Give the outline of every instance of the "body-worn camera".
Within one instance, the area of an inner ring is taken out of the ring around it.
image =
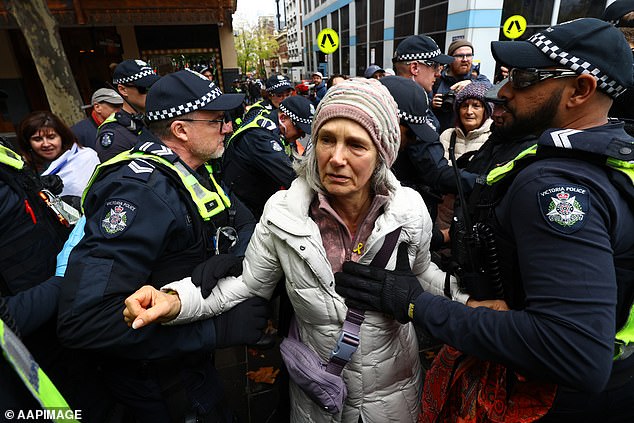
[[[442,95],[442,100],[441,107],[440,107],[442,111],[447,112],[453,111],[454,105],[455,103],[456,93],[453,89]]]

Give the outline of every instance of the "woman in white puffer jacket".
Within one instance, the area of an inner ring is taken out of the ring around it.
[[[344,299],[335,292],[334,275],[349,260],[368,265],[380,249],[387,235],[400,227],[399,236],[386,267],[394,270],[398,245],[407,243],[410,266],[426,291],[442,296],[445,276],[431,261],[429,250],[432,222],[420,195],[411,189],[401,186],[389,169],[396,157],[401,139],[396,104],[385,87],[375,80],[354,79],[340,83],[328,92],[318,107],[312,127],[313,144],[297,168],[298,177],[287,191],[279,191],[269,199],[247,250],[241,277],[222,279],[204,302],[188,280],[171,284],[163,288],[177,290],[181,301],[180,313],[174,322],[183,322],[219,313],[252,296],[270,298],[278,281],[284,278],[288,295],[293,306],[301,340],[326,364],[341,333],[347,310]],[[416,335],[411,324],[401,324],[389,316],[368,311],[360,328],[358,348],[344,368],[342,376],[347,388],[347,397],[340,413],[330,414],[312,400],[295,384],[291,382],[291,422],[416,422],[419,413],[422,379]]]

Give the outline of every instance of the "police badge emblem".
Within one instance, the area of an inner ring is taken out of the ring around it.
[[[100,144],[103,148],[107,148],[111,146],[113,142],[114,135],[112,132],[106,131],[108,132],[105,132],[101,135],[99,140]]]
[[[110,200],[105,203],[104,208],[105,214],[101,221],[101,226],[104,236],[111,238],[119,235],[129,228],[136,214],[137,207],[134,205],[124,200]]]
[[[589,210],[589,197],[587,188],[576,185],[558,185],[556,186],[550,186],[540,192],[538,196],[543,217],[551,227],[561,232],[569,234],[578,231],[583,225],[585,216]]]
[[[275,140],[271,140],[270,142],[273,150],[278,152],[283,151],[283,147],[276,141]]]

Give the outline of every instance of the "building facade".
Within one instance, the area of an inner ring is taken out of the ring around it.
[[[84,102],[88,104],[94,91],[112,81],[111,64],[126,59],[142,59],[148,62],[161,74],[188,67],[211,66],[215,72],[215,80],[223,87],[228,87],[238,74],[237,59],[232,30],[232,14],[236,11],[237,0],[157,0],[150,2],[130,0],[114,0],[106,2],[97,0],[63,1],[48,0],[48,6],[58,24],[61,40],[74,77]],[[0,104],[0,110],[5,120],[17,124],[29,111],[49,109],[48,102],[25,40],[15,22],[1,3],[0,6]]]
[[[490,41],[507,39],[501,31],[501,26],[508,17],[521,14],[527,21],[527,29],[520,39],[525,39],[536,32],[554,24],[581,17],[600,17],[605,7],[614,0],[391,0],[301,0],[301,6],[305,12],[302,24],[304,44],[303,57],[305,75],[317,70],[327,75],[341,73],[354,76],[362,75],[367,66],[374,64],[390,69],[393,51],[403,39],[412,34],[426,34],[433,38],[444,52],[453,40],[465,38],[474,44],[474,63],[481,63],[481,72],[493,79],[496,68],[490,52]],[[324,28],[331,28],[338,32],[340,43],[339,49],[334,54],[326,55],[319,50],[316,40],[318,33]]]

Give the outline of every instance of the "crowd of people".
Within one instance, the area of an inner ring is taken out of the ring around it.
[[[274,301],[283,340],[280,348],[287,375],[290,422],[634,422],[634,145],[630,88],[634,83],[634,1],[618,0],[605,10],[604,19],[584,18],[555,25],[522,41],[492,41],[491,49],[501,73],[490,81],[473,62],[473,44],[463,39],[452,42],[445,55],[431,37],[413,34],[397,45],[390,70],[373,64],[359,77],[313,73],[310,90],[301,93],[287,77],[273,74],[254,90],[236,83],[226,94],[214,82],[213,69],[182,70],[161,76],[142,60],[125,60],[114,68],[112,86],[94,92],[86,119],[70,128],[50,111],[31,112],[19,125],[16,145],[0,142],[0,341],[6,360],[0,361],[0,409],[67,407],[83,410],[83,420],[94,422],[236,422],[211,356],[218,347],[262,344]],[[421,335],[442,344],[429,370],[424,373],[419,354]]]

